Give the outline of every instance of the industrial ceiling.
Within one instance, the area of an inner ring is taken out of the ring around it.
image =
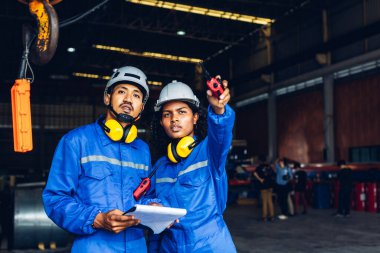
[[[299,9],[307,11],[313,10],[312,1],[298,0],[248,0],[170,1],[108,0],[98,1],[80,0],[64,0],[54,5],[61,25],[78,17],[76,22],[60,28],[57,51],[50,62],[42,66],[32,65],[36,86],[40,83],[93,83],[103,84],[114,68],[124,65],[131,65],[139,67],[146,72],[151,84],[164,84],[174,79],[190,82],[194,79],[195,61],[206,60],[213,71],[228,62],[219,62],[219,56],[231,51],[237,53],[249,50],[253,42],[250,36],[266,23],[271,22],[288,15]],[[1,27],[3,37],[0,42],[1,58],[0,81],[10,85],[17,76],[21,60],[22,50],[22,24],[35,22],[26,5],[16,0],[7,0],[2,5],[0,12]],[[239,15],[253,16],[256,21],[238,21],[235,17]],[[218,11],[226,12],[222,16],[229,16],[233,19],[218,18]],[[197,10],[204,13],[209,12],[211,16],[196,14]],[[184,62],[186,58],[191,58],[193,62]],[[158,55],[167,59],[151,58]],[[86,11],[88,15],[81,17]]]

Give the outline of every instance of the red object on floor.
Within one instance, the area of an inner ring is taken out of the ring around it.
[[[354,195],[355,203],[355,210],[360,211],[365,211],[366,197],[365,188],[365,184],[363,183],[356,183],[355,186],[355,197]]]
[[[377,211],[377,187],[376,183],[367,183],[366,186],[366,211],[374,213],[378,212]]]

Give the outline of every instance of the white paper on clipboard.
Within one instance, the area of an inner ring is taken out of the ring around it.
[[[141,224],[148,227],[152,229],[155,234],[161,233],[165,228],[171,224],[177,219],[187,214],[187,210],[186,209],[166,207],[149,205],[142,205],[136,204],[131,209],[124,213],[124,215],[133,215],[137,219],[141,219]]]

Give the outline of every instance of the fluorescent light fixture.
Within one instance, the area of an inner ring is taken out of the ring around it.
[[[177,31],[177,35],[182,36],[186,34],[186,32],[182,30],[178,30],[180,31]]]
[[[219,18],[227,19],[244,22],[258,24],[262,25],[266,25],[274,22],[274,20],[272,19],[241,14],[205,8],[188,5],[181,4],[170,2],[154,0],[125,0],[130,3],[145,5],[153,7],[163,8],[173,10],[191,13],[196,14],[209,16]]]
[[[162,82],[156,81],[148,81],[148,84],[155,86],[162,86]]]
[[[79,72],[75,72],[73,73],[72,74],[72,75],[78,77],[94,79],[98,79],[109,80],[110,78],[110,76],[104,76],[96,74],[86,73]]]
[[[109,80],[110,78],[110,76],[104,76],[96,74],[87,73],[79,72],[76,72],[72,73],[73,76],[85,78],[94,79]],[[156,81],[148,81],[149,86],[150,85],[157,86],[162,86],[162,82]]]
[[[67,52],[72,53],[76,51],[76,49],[72,47],[68,47],[70,48],[67,48]]]
[[[182,56],[178,56],[159,53],[153,52],[137,52],[129,50],[129,49],[111,46],[101,45],[93,45],[94,48],[101,50],[105,50],[117,52],[130,55],[141,57],[153,58],[157,59],[175,61],[183,62],[188,63],[197,63],[203,60],[200,59],[186,57]]]

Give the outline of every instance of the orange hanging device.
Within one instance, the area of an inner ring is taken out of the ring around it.
[[[33,150],[32,131],[31,115],[30,98],[30,81],[26,79],[16,79],[14,84],[11,90],[12,110],[12,114],[14,147],[14,152],[27,152]]]
[[[37,24],[37,32],[29,25],[23,25],[23,44],[24,48],[19,75],[14,84],[11,90],[12,118],[13,126],[14,152],[27,152],[33,149],[31,113],[30,96],[30,83],[33,82],[26,78],[28,67],[32,73],[28,58],[30,52],[32,62],[38,65],[42,65],[48,63],[53,56],[57,48],[58,32],[58,20],[57,15],[52,5],[62,0],[53,0],[50,4],[49,0],[18,0],[21,2],[29,5],[29,11],[35,19]]]
[[[12,120],[13,127],[14,152],[27,152],[33,150],[32,133],[31,113],[30,98],[30,81],[26,77],[28,67],[31,68],[28,61],[29,49],[30,45],[33,40],[32,31],[31,27],[27,25],[23,25],[23,42],[24,50],[21,63],[19,75],[11,89]]]

